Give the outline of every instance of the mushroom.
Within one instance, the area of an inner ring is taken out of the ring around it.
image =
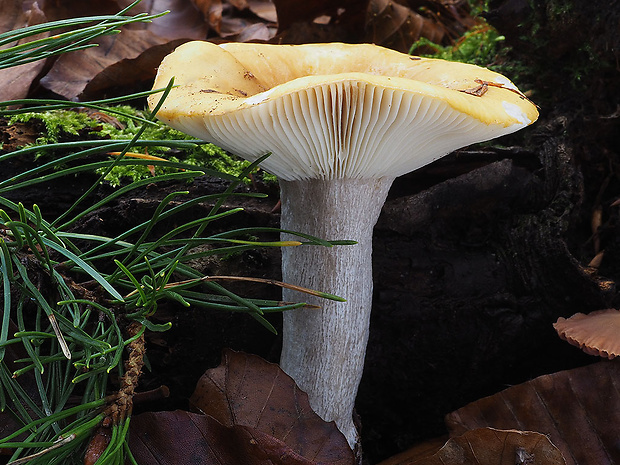
[[[162,60],[154,86],[161,89],[174,77],[174,87],[156,116],[175,128],[218,145],[251,161],[270,152],[262,167],[279,178],[281,189],[281,228],[325,238],[358,241],[354,246],[285,248],[282,252],[283,281],[345,297],[345,303],[309,299],[322,309],[301,309],[285,312],[281,366],[309,396],[313,409],[327,421],[335,421],[353,448],[359,439],[351,416],[363,368],[372,302],[372,231],[394,178],[419,168],[463,146],[511,133],[531,124],[539,116],[535,106],[506,78],[486,69],[466,64],[414,57],[370,44],[344,44],[272,45],[264,44],[189,42]],[[284,300],[296,300],[295,291],[283,290]],[[152,108],[160,98],[154,95],[149,100]]]
[[[579,348],[588,354],[603,357],[611,360],[620,355],[620,310],[614,309],[605,309],[591,312],[588,314],[578,313],[567,319],[560,317],[553,325],[560,338]]]

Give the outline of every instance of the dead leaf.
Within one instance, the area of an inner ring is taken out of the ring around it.
[[[406,53],[414,42],[423,37],[428,39],[435,43],[441,43],[445,35],[444,30],[437,22],[432,19],[427,18],[407,7],[390,0],[372,0],[368,8],[367,27],[369,34],[368,38],[371,42],[401,51]]]
[[[351,42],[361,41],[364,28],[365,18],[369,0],[322,0],[295,2],[287,0],[274,0],[278,21],[278,38],[286,43],[299,43],[310,42],[309,37],[304,40],[304,35],[311,34],[314,30],[308,27],[313,24],[315,19],[324,16],[329,17],[328,25],[332,36]],[[299,34],[300,24],[305,31],[303,36]]]
[[[248,6],[248,4],[246,0],[228,0],[228,3],[232,5],[235,8],[239,10],[243,10],[247,8]]]
[[[124,59],[135,59],[144,51],[151,47],[164,44],[169,41],[147,31],[133,30],[126,30],[121,34],[102,37],[97,41],[99,46],[80,51],[76,53],[68,53],[61,56],[56,62],[48,74],[41,79],[41,85],[47,89],[68,99],[79,98],[86,87],[96,76],[105,71],[109,67]]]
[[[398,458],[392,458],[380,463],[379,465],[530,465],[538,464],[545,465],[566,465],[560,452],[549,440],[544,434],[511,430],[501,430],[490,428],[481,428],[472,431],[468,431],[461,436],[449,439],[440,450],[431,455],[421,457],[418,453],[410,455],[406,453],[399,454]]]
[[[191,39],[198,40],[205,39],[210,29],[194,3],[190,0],[151,0],[147,2],[143,1],[130,10],[130,14],[146,13],[147,14],[157,14],[166,11],[170,11],[165,15],[160,17],[148,23],[136,23],[130,26],[129,29],[135,29],[148,30],[157,36],[171,40],[184,39]],[[134,0],[119,0],[119,6],[122,8],[129,6]]]
[[[450,439],[438,453],[429,458],[414,462],[420,465],[463,465],[467,464],[486,465],[521,465],[538,463],[546,465],[566,465],[560,452],[549,440],[545,435],[539,433],[510,430],[505,431],[491,428],[482,428],[466,432],[458,437]]]
[[[405,465],[409,463],[414,463],[421,459],[425,459],[437,453],[445,444],[449,438],[447,435],[441,437],[429,439],[417,444],[412,447],[389,458],[380,462],[378,465]]]
[[[474,402],[448,415],[446,421],[451,435],[459,435],[471,429],[486,427],[544,432],[562,453],[568,465],[600,465],[620,463],[617,430],[620,423],[620,365],[614,361],[606,361],[584,367],[542,376],[530,381],[507,389],[497,394]]]
[[[242,18],[224,18],[222,22],[221,33],[221,37],[231,41],[241,42],[256,41],[267,41],[274,37],[276,30],[275,26],[271,28],[262,22],[255,22]]]
[[[0,101],[4,101],[25,98],[27,95],[32,82],[41,71],[45,65],[45,60],[40,60],[34,62],[0,70]],[[39,8],[37,2],[24,2],[20,0],[0,0],[0,32],[6,32],[21,28],[46,22],[46,18],[43,12]],[[18,42],[7,44],[4,48],[8,48],[15,45],[49,36],[49,33],[44,33]],[[28,8],[28,3],[32,3]]]
[[[321,462],[305,458],[293,452],[282,442],[265,433],[243,426],[226,427],[210,416],[181,411],[172,412],[151,412],[138,415],[132,418],[129,441],[131,451],[139,465],[187,465],[199,463],[203,465],[231,465],[235,464],[254,465],[307,465],[330,464],[338,462]]]
[[[94,91],[101,92],[109,88],[119,87],[127,93],[133,83],[147,81],[153,77],[157,66],[163,56],[185,40],[205,38],[208,31],[207,26],[190,0],[154,0],[140,3],[126,14],[133,15],[140,13],[155,14],[167,10],[172,12],[149,23],[136,23],[123,28],[121,34],[102,37],[94,42],[99,46],[61,55],[41,81],[43,87],[71,100],[88,97],[99,97]],[[116,13],[129,4],[129,0],[121,0],[114,2],[68,0],[61,2],[46,2],[45,12],[48,17],[59,20],[69,17]]]
[[[221,29],[221,25],[223,13],[223,6],[221,0],[192,0],[198,9],[203,14],[204,18],[206,18],[210,28],[216,31],[219,36]]]
[[[226,350],[223,354],[222,364],[217,368],[207,371],[199,381],[190,401],[193,407],[213,417],[225,426],[239,425],[255,429],[271,436],[284,443],[293,451],[315,462],[343,465],[354,463],[353,455],[345,438],[338,430],[333,422],[327,423],[311,410],[306,394],[298,388],[292,379],[282,371],[278,365],[267,362],[256,356]]]
[[[248,0],[247,2],[249,10],[257,16],[271,23],[277,23],[277,14],[275,6],[272,0]]]
[[[452,438],[437,445],[438,440],[433,440],[416,446],[409,450],[383,461],[379,465],[467,465],[473,464],[482,465],[565,465],[565,461],[560,452],[549,440],[545,435],[539,433],[510,430],[501,430],[490,428],[482,428],[468,431],[461,436]]]
[[[186,41],[186,39],[179,39],[150,47],[133,59],[123,59],[105,68],[87,83],[79,97],[83,100],[100,98],[102,94],[127,94],[133,90],[138,91],[144,88],[150,88],[158,67],[163,57],[170,53],[177,47]]]

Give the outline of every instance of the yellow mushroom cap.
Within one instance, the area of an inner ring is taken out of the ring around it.
[[[159,68],[154,88],[164,88],[174,76],[175,85],[156,116],[171,126],[195,137],[213,142],[238,155],[252,161],[267,153],[272,155],[262,164],[263,168],[285,180],[316,178],[322,179],[395,177],[417,169],[461,147],[514,132],[534,122],[538,116],[536,108],[506,77],[487,69],[467,64],[414,57],[371,44],[352,45],[339,43],[298,45],[282,45],[231,43],[218,45],[208,42],[187,42],[165,58]],[[152,109],[161,97],[156,94],[149,97],[149,104]]]

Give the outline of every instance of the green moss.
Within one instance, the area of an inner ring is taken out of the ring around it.
[[[135,117],[146,118],[146,113],[129,106],[117,106],[105,117],[96,119],[81,111],[63,110],[24,113],[12,117],[10,123],[20,122],[41,125],[41,134],[35,145],[50,144],[77,138],[86,139],[131,139],[143,125]],[[210,169],[237,176],[248,166],[249,162],[228,153],[214,144],[204,143],[182,152],[173,152],[167,147],[149,147],[148,152],[144,147],[135,146],[132,151],[165,158],[171,161],[179,161],[195,165],[200,168]],[[157,174],[162,174],[170,170],[159,167],[150,167],[143,165],[133,165],[129,166],[116,166],[105,178],[112,186],[119,186],[125,179],[137,180],[152,176],[152,170]],[[193,140],[193,138],[162,123],[157,122],[153,125],[147,125],[140,138],[148,140]],[[264,181],[275,181],[275,176],[266,175]],[[46,152],[42,152],[37,156],[45,156]]]
[[[452,46],[443,46],[436,44],[425,38],[421,38],[413,44],[409,52],[411,54],[415,54],[416,50],[424,48],[430,48],[436,52],[431,55],[428,54],[424,55],[451,61],[456,61],[474,64],[482,66],[488,66],[497,60],[497,57],[500,52],[500,44],[506,39],[501,35],[495,29],[484,23],[473,28],[466,33]]]
[[[70,136],[79,136],[85,132],[90,132],[101,123],[89,117],[86,113],[74,111],[60,110],[62,111],[50,111],[22,113],[11,117],[9,124],[22,123],[37,123],[42,126],[41,134],[36,140],[36,145],[41,145],[57,143],[62,139],[66,139]]]

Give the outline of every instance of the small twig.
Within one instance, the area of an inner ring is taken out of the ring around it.
[[[114,424],[117,424],[131,414],[134,392],[137,387],[142,368],[144,364],[145,346],[145,342],[144,333],[127,345],[128,359],[125,363],[125,373],[121,379],[117,398],[115,402],[106,409],[105,414],[112,418]],[[130,337],[136,336],[139,332],[142,325],[136,322],[132,322],[127,328],[127,332]]]
[[[125,364],[125,373],[120,380],[120,387],[112,402],[104,411],[105,416],[99,427],[95,430],[91,437],[84,456],[84,464],[89,465],[96,463],[109,445],[112,435],[112,427],[117,425],[131,415],[134,399],[134,392],[138,384],[142,368],[144,364],[145,346],[144,333],[127,345],[128,358]],[[140,332],[142,324],[133,321],[127,328],[128,335],[131,339]]]

